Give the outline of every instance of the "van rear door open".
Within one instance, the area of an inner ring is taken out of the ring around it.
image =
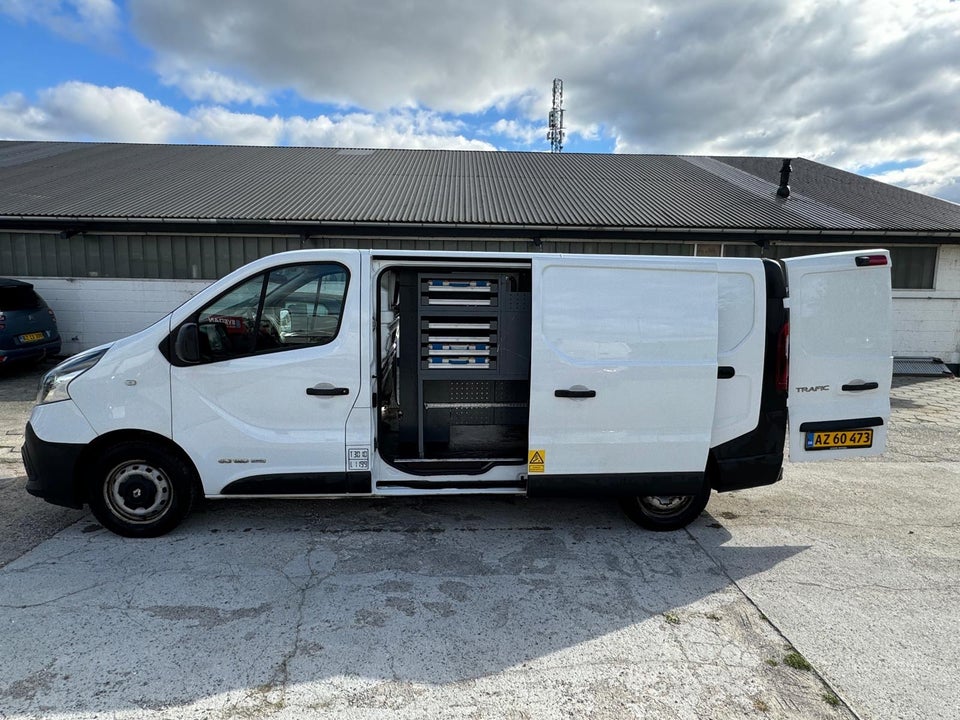
[[[885,448],[890,409],[889,394],[892,371],[891,284],[889,253],[883,249],[801,257],[785,260],[789,290],[790,324],[788,408],[789,412],[789,452],[791,461],[808,461],[879,455]]]
[[[560,490],[567,482],[587,490],[591,482],[621,484],[625,492],[644,475],[672,478],[678,492],[685,483],[695,489],[702,480],[711,440],[717,387],[718,289],[716,262],[700,258],[639,258],[625,267],[611,258],[542,257],[532,258],[532,290],[531,389],[529,427],[529,489]]]

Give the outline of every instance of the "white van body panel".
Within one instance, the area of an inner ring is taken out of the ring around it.
[[[627,265],[609,257],[534,257],[529,447],[543,453],[545,474],[626,474],[640,472],[703,472],[712,436],[717,381],[718,303],[716,260],[683,258],[637,258]],[[558,391],[593,391],[594,397],[557,397]]]
[[[141,430],[171,438],[170,365],[160,352],[159,346],[169,332],[169,318],[165,318],[149,328],[115,342],[96,365],[71,382],[69,390],[72,399],[98,435],[119,430]]]
[[[304,473],[345,472],[346,419],[356,401],[360,375],[356,355],[356,330],[327,345],[274,356],[245,357],[210,365],[172,369],[172,393],[174,404],[173,440],[189,454],[201,475],[206,493],[217,494],[229,483],[248,476]],[[349,388],[349,394],[331,397],[307,397],[305,390],[319,382]]]
[[[171,368],[171,393],[173,404],[173,440],[189,454],[200,474],[206,494],[217,495],[230,483],[246,478],[264,478],[272,476],[340,474],[346,472],[346,421],[360,396],[362,387],[360,356],[362,317],[360,299],[365,291],[359,251],[346,250],[317,253],[293,253],[283,256],[283,263],[331,262],[345,265],[350,275],[338,333],[330,343],[282,352],[246,356],[212,363]],[[272,263],[249,266],[246,272],[232,279],[228,286],[278,265],[276,257]],[[307,395],[307,389],[324,385],[344,389],[344,394],[328,396]],[[185,306],[185,319],[217,296],[215,292]],[[222,283],[216,284],[220,292],[228,288]]]
[[[762,264],[752,259],[725,259],[718,269],[718,336],[717,361],[719,367],[732,369],[734,376],[718,379],[711,443],[714,447],[751,431],[756,427],[761,399],[764,356],[764,337],[766,317],[765,280]]]
[[[39,438],[52,442],[78,444],[86,445],[97,437],[97,433],[90,425],[73,400],[67,400],[61,402],[39,405],[34,408],[30,418],[31,425]]]
[[[799,257],[785,260],[790,299],[789,422],[789,457],[795,462],[879,455],[885,449],[890,410],[889,395],[892,372],[892,305],[889,252],[882,250],[869,250]],[[872,447],[817,450],[807,446],[810,430],[832,428],[838,431],[871,428],[873,433]],[[857,257],[883,256],[887,262],[879,265],[857,265]]]

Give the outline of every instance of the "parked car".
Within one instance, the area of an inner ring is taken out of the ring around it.
[[[17,361],[37,361],[49,356],[59,355],[61,348],[61,341],[54,312],[34,289],[30,283],[12,279],[0,278],[0,366]]]

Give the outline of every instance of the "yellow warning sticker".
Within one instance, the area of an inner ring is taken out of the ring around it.
[[[540,449],[538,450],[528,450],[528,472],[533,473],[543,473],[545,470],[545,450]]]

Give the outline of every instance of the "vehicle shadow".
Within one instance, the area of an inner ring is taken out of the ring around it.
[[[38,378],[64,360],[65,356],[49,356],[37,360],[0,363],[0,381],[7,380],[28,379],[34,382],[34,378]],[[32,400],[35,395],[32,394],[23,398]]]
[[[138,541],[115,537],[86,518],[0,571],[0,618],[5,628],[0,655],[0,703],[8,714],[95,713],[191,706],[210,708],[228,705],[262,713],[295,687],[321,705],[346,694],[354,698],[381,684],[415,687],[468,683],[572,651],[584,662],[610,662],[609,636],[628,644],[615,662],[656,663],[671,652],[703,654],[705,647],[736,644],[736,638],[702,640],[718,624],[706,619],[743,599],[731,584],[739,572],[760,573],[805,550],[800,546],[722,548],[730,536],[721,526],[702,532],[647,533],[636,527],[609,501],[450,497],[318,502],[211,502],[168,537]],[[674,621],[698,630],[689,636],[672,634]],[[713,559],[720,552],[726,570]]]

